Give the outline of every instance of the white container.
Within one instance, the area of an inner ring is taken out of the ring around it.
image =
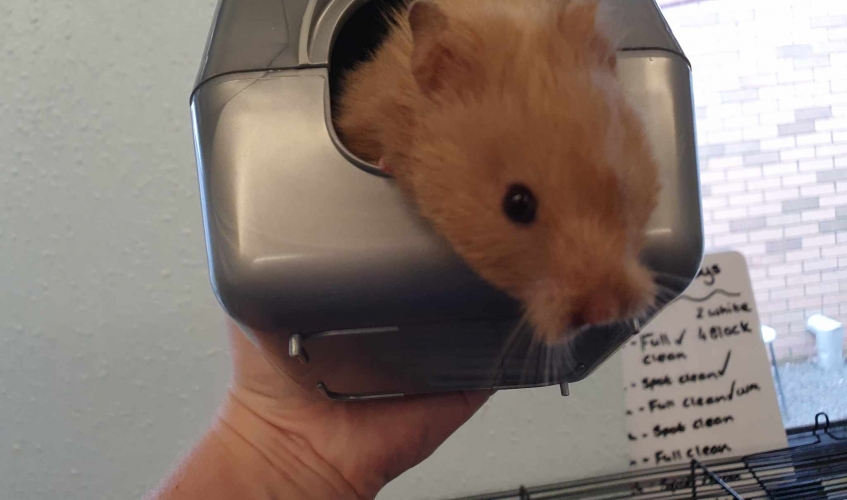
[[[807,320],[807,331],[814,334],[816,338],[817,360],[819,366],[825,370],[834,370],[840,368],[844,362],[844,352],[843,348],[844,340],[844,328],[842,323],[822,315],[814,315]]]

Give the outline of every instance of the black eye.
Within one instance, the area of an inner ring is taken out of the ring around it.
[[[513,222],[524,225],[531,224],[536,219],[537,203],[534,195],[526,186],[519,184],[515,184],[510,186],[503,201],[503,209],[505,213]]]

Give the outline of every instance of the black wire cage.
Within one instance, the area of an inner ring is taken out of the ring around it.
[[[694,459],[689,463],[538,487],[522,487],[513,491],[455,499],[460,500],[599,500],[632,499],[644,500],[705,499],[751,500],[758,499],[847,500],[847,421],[832,423],[824,412],[815,416],[815,425],[789,431],[789,448],[737,457],[700,462]]]

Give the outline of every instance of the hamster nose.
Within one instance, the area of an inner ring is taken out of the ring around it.
[[[615,320],[620,315],[621,309],[620,305],[611,295],[601,293],[589,297],[582,302],[582,306],[576,309],[572,317],[571,323],[574,328],[579,328],[586,325],[593,325],[605,323]]]

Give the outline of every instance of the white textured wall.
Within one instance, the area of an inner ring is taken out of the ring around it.
[[[214,7],[214,0],[124,2],[101,0],[6,0],[0,3],[0,473],[1,497],[17,499],[125,499],[141,496],[203,428],[224,390],[229,372],[219,312],[208,283],[188,111],[188,97]],[[504,393],[429,462],[391,486],[384,498],[419,498],[541,482],[617,468],[625,462],[618,443],[623,430],[619,365],[611,362],[600,374],[573,388],[574,396],[563,400],[552,390]]]
[[[12,499],[127,499],[139,496],[185,444],[190,443],[208,420],[227,382],[228,368],[218,309],[208,284],[187,100],[214,6],[212,0],[121,2],[106,0],[57,1],[7,0],[0,2],[0,427],[0,497]]]

